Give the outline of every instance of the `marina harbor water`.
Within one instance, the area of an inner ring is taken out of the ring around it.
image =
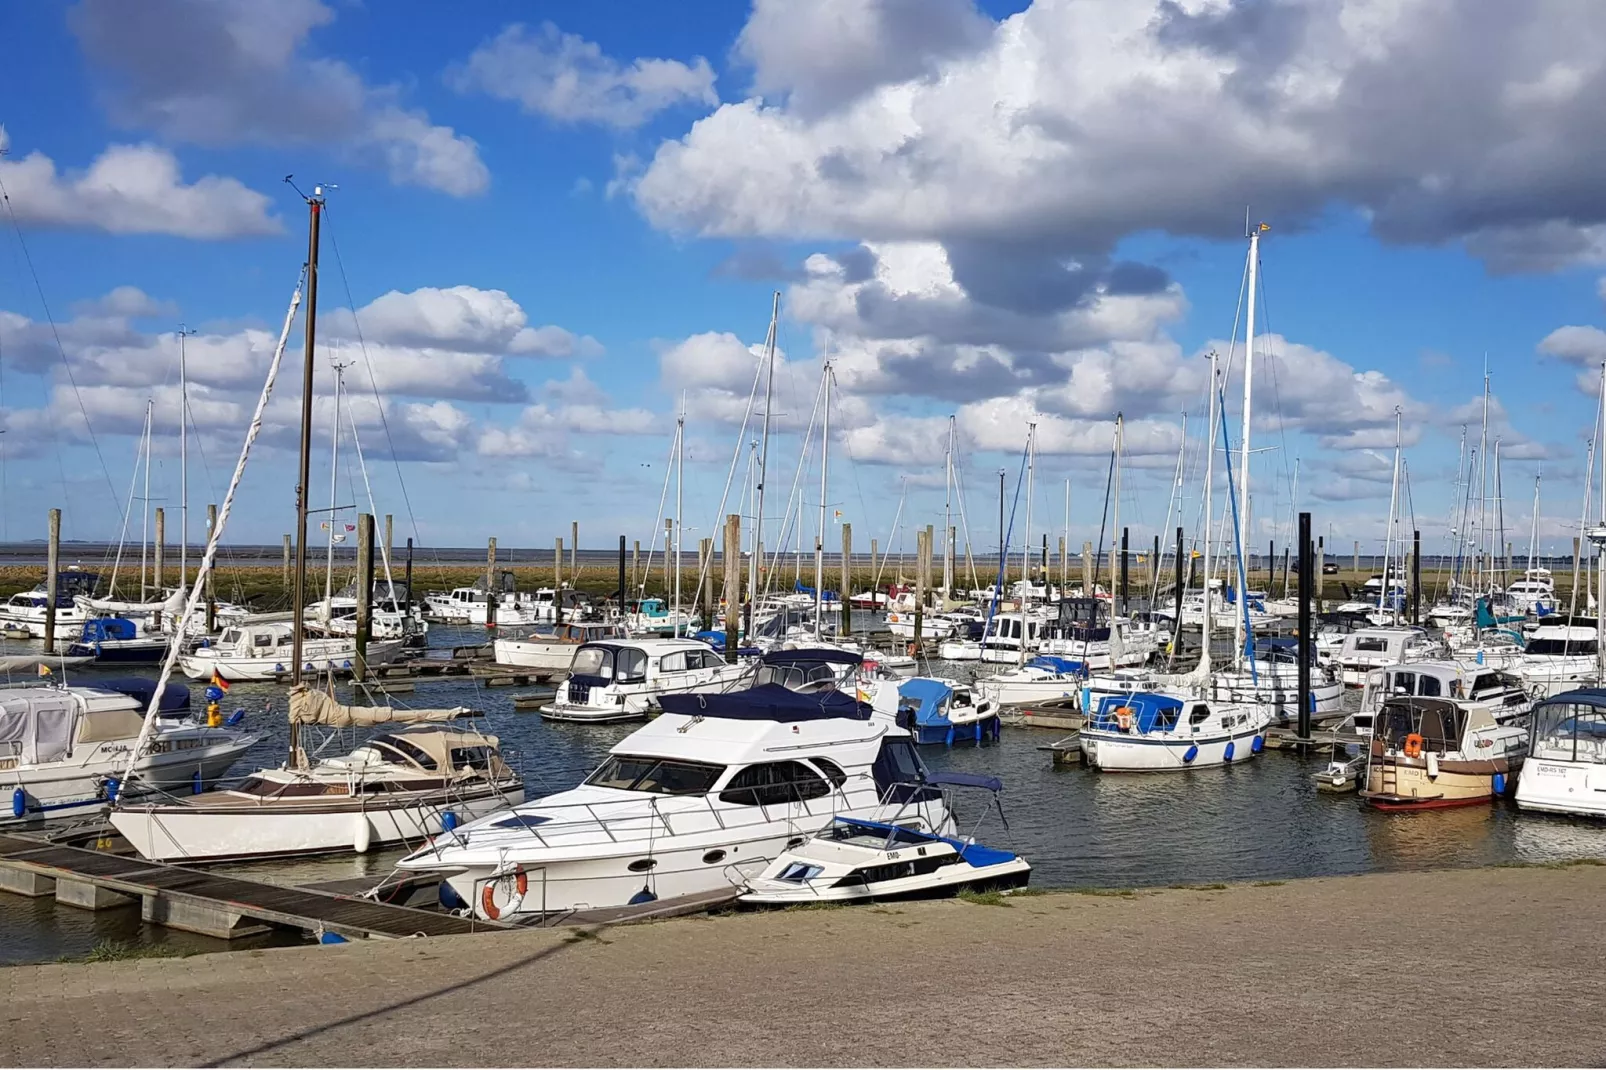
[[[1509,800],[1483,806],[1406,815],[1382,813],[1357,804],[1355,797],[1311,791],[1311,775],[1326,765],[1326,754],[1271,753],[1231,767],[1163,775],[1101,774],[1080,766],[1057,767],[1042,748],[1064,733],[1006,726],[997,740],[920,748],[931,770],[1000,777],[1008,826],[987,825],[988,844],[1017,852],[1032,862],[1032,886],[1052,888],[1141,888],[1205,882],[1236,882],[1555,861],[1606,856],[1606,826],[1570,818],[1520,814]],[[407,699],[412,706],[468,706],[485,714],[478,727],[498,737],[522,774],[531,799],[570,788],[588,774],[636,726],[556,723],[513,706],[530,688],[485,687],[475,676],[418,679]],[[226,943],[140,923],[138,907],[92,913],[42,900],[0,894],[0,929],[9,934],[0,949],[0,962],[27,962],[82,955],[108,939],[197,951],[298,941],[282,932]],[[278,883],[308,885],[385,877],[404,851],[388,850],[367,854],[218,864],[214,871]],[[288,745],[285,687],[242,682],[227,692],[227,708],[245,710],[244,725],[262,738],[236,765],[236,773],[280,762]],[[439,628],[433,638],[443,646],[483,639],[483,630]],[[365,731],[348,729],[330,744],[329,753],[342,753]],[[105,672],[69,669],[69,681],[90,685]],[[966,674],[976,666],[935,664],[932,675]],[[960,798],[960,826],[976,819]]]

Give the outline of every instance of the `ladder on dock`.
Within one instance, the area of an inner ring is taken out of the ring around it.
[[[55,895],[59,902],[96,911],[139,902],[145,921],[224,939],[260,933],[269,925],[355,938],[396,938],[461,934],[506,929],[510,926],[306,888],[284,886],[79,847],[60,845],[26,836],[0,835],[0,890],[31,896]]]

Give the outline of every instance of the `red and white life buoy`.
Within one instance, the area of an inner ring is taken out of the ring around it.
[[[498,920],[504,912],[516,911],[528,890],[528,878],[522,866],[515,865],[511,871],[492,878],[485,883],[482,889],[480,905],[483,915],[490,920]],[[499,907],[497,901],[497,890],[508,886],[510,877],[513,891]]]

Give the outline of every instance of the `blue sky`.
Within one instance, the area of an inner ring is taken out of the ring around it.
[[[45,509],[65,504],[68,537],[116,537],[148,397],[156,400],[153,495],[176,507],[176,327],[189,327],[195,507],[222,493],[305,249],[305,207],[280,178],[333,183],[322,281],[320,367],[343,360],[377,506],[425,544],[548,546],[578,518],[587,547],[653,535],[676,408],[687,406],[687,539],[710,533],[775,289],[783,295],[769,515],[785,507],[824,355],[836,362],[831,504],[866,542],[886,538],[907,476],[903,524],[941,522],[946,417],[956,416],[975,542],[996,544],[995,471],[1014,467],[1032,414],[1040,425],[1035,541],[1061,533],[1064,479],[1072,480],[1072,543],[1096,537],[1114,412],[1129,417],[1124,516],[1144,542],[1163,523],[1185,408],[1197,467],[1205,349],[1231,335],[1244,261],[1243,206],[1266,221],[1254,444],[1255,541],[1287,536],[1288,473],[1300,458],[1300,500],[1337,544],[1380,544],[1395,405],[1403,407],[1412,503],[1428,544],[1444,542],[1460,427],[1490,365],[1511,540],[1526,546],[1534,475],[1545,466],[1545,544],[1562,546],[1576,527],[1593,400],[1579,385],[1606,354],[1601,328],[1606,201],[1597,144],[1605,11],[1559,0],[1478,5],[1453,21],[1428,0],[1217,0],[972,4],[970,0],[472,5],[450,13],[423,3],[91,0],[15,7],[0,87],[7,152],[0,169],[19,228],[0,239],[6,538],[42,536]],[[229,533],[233,541],[274,541],[291,523],[300,325]],[[321,370],[313,501],[328,497],[332,379]],[[367,502],[346,432],[338,498]],[[817,458],[801,478],[811,543]],[[1227,386],[1233,441],[1241,386]]]

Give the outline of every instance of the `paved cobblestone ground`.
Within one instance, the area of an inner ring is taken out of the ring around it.
[[[0,969],[0,1060],[9,1065],[789,1065],[1118,1064],[1601,1065],[1606,1053],[1603,903],[1606,867],[1580,866],[1384,875],[1120,896],[1065,893],[1015,899],[1009,907],[947,902],[678,920],[588,933],[535,932],[232,953],[183,959]]]

